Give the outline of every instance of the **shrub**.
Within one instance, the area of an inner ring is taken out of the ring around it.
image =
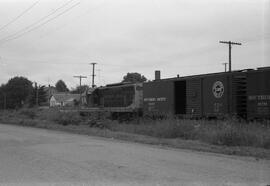
[[[23,115],[31,119],[34,119],[37,115],[37,113],[35,109],[30,109],[22,108],[24,109],[20,110],[19,114]]]
[[[25,126],[36,126],[37,125],[37,121],[33,120],[31,120],[27,119],[29,120],[21,119],[19,122],[20,125]]]
[[[80,113],[74,112],[67,112],[69,113],[63,112],[59,112],[58,115],[57,119],[56,117],[55,120],[56,122],[62,125],[68,125],[70,124],[75,125],[79,125],[82,120],[79,114]]]
[[[270,148],[270,125],[263,125],[260,123],[249,123],[232,119],[223,120],[190,120],[184,119],[166,118],[168,119],[153,120],[145,119],[141,119],[138,123],[138,119],[136,122],[122,123],[107,121],[103,124],[109,129],[115,131],[121,131],[130,133],[134,133],[151,136],[162,138],[179,138],[193,140],[198,140],[212,144],[218,145],[235,146],[252,146],[257,147]]]
[[[39,113],[39,117],[41,120],[56,121],[60,114],[60,111],[59,110],[54,108],[49,108],[51,109],[41,110]]]
[[[269,127],[264,126],[259,123],[236,122],[234,121],[229,120],[225,121],[218,121],[216,125],[202,125],[201,130],[198,138],[202,141],[217,145],[236,146],[245,146],[264,147],[264,148],[268,146],[268,141],[270,137],[269,135],[270,133]]]
[[[262,146],[263,148],[270,149],[270,136],[268,136],[264,138]]]

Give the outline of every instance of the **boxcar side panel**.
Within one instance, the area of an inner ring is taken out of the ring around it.
[[[173,81],[154,81],[152,82],[144,83],[143,86],[143,110],[145,115],[155,115],[174,114],[174,92]]]
[[[247,103],[247,112],[248,118],[270,118],[270,70],[266,70],[268,71],[262,71],[252,72],[248,73],[247,78],[247,96],[248,94]]]
[[[217,116],[221,115],[228,114],[230,109],[229,108],[230,97],[229,95],[231,91],[230,92],[229,80],[229,76],[225,74],[221,75],[216,75],[204,77],[202,80],[203,80],[203,115],[208,117],[209,116]]]
[[[194,78],[192,79],[188,79],[186,82],[186,95],[187,97],[186,102],[187,100],[186,111],[187,115],[191,117],[201,117],[202,115],[202,110],[201,106],[202,102],[201,82],[201,78]]]

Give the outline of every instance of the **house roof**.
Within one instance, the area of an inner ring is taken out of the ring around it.
[[[62,93],[56,93],[58,94],[53,94],[52,97],[54,97],[57,102],[61,102],[70,101],[76,100],[79,101],[80,99],[80,94],[76,94]]]

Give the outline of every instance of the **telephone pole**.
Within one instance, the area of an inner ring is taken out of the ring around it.
[[[95,73],[95,65],[98,63],[92,62],[94,63],[89,63],[93,66],[92,73],[92,86],[94,89],[95,85],[94,83]]]
[[[227,70],[227,64],[229,63],[223,62],[225,63],[221,63],[225,66],[225,73]]]
[[[229,71],[230,73],[232,69],[231,66],[231,53],[232,45],[243,45],[240,43],[238,43],[230,41],[219,41],[219,43],[226,44],[230,45],[229,46]]]
[[[72,76],[75,78],[79,78],[79,87],[80,101],[80,105],[81,103],[81,93],[82,95],[81,82],[82,78],[88,78],[85,76],[80,75],[78,76]]]
[[[82,78],[86,78],[88,77],[84,76],[78,75],[80,76],[72,76],[75,78],[79,78],[80,85],[79,83],[80,90],[81,88],[81,82]],[[81,93],[81,90],[80,91]]]

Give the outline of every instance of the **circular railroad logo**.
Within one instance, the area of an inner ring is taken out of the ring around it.
[[[213,84],[212,89],[213,95],[217,98],[221,98],[223,95],[224,91],[224,87],[222,82],[221,81],[217,81]]]

